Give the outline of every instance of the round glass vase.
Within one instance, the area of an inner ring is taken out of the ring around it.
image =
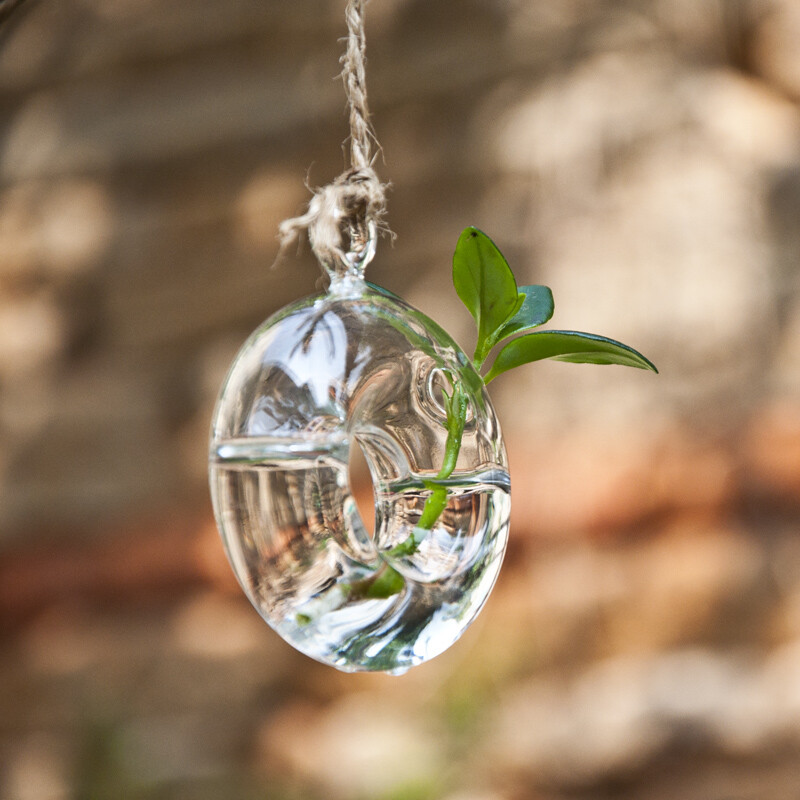
[[[213,421],[210,452],[210,483],[215,514],[230,563],[247,596],[268,624],[293,646],[313,658],[345,671],[384,671],[398,674],[441,653],[458,639],[480,611],[496,579],[507,543],[510,493],[507,459],[498,421],[482,380],[465,354],[443,329],[399,298],[356,278],[334,281],[328,293],[297,302],[276,313],[252,334],[236,357],[221,391]],[[369,466],[375,499],[375,531],[366,529],[351,492],[348,465],[353,446],[360,446]],[[442,478],[444,459],[453,453],[449,399],[457,394],[464,401],[460,443],[452,472]]]

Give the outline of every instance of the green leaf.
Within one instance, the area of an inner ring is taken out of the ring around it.
[[[521,306],[514,316],[505,323],[498,333],[497,339],[501,340],[510,336],[539,326],[545,323],[552,317],[554,310],[554,302],[552,293],[549,287],[540,285],[518,286],[520,293],[524,298]]]
[[[475,319],[478,329],[478,339],[475,355],[476,362],[481,362],[496,341],[496,333],[518,309],[525,298],[519,295],[513,274],[501,252],[487,235],[476,228],[469,227],[464,230],[459,238],[453,258],[453,282],[458,295]]]
[[[656,367],[642,354],[630,347],[617,341],[600,336],[573,331],[546,331],[528,334],[513,340],[502,348],[485,379],[486,384],[503,372],[521,365],[543,359],[552,359],[576,363],[615,364],[657,371]]]

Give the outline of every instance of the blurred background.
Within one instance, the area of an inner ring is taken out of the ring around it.
[[[504,570],[484,613],[454,648],[403,677],[341,675],[296,653],[259,620],[236,586],[215,531],[206,486],[207,433],[215,396],[230,361],[249,331],[280,306],[319,289],[319,271],[306,247],[276,261],[278,222],[301,211],[310,185],[324,185],[342,170],[347,123],[338,66],[345,0],[29,0],[3,4],[0,34],[0,796],[9,800],[220,798],[286,800],[781,800],[800,797],[800,3],[791,0],[371,0],[367,14],[369,98],[384,155],[377,168],[393,184],[388,218],[398,240],[382,242],[369,277],[423,309],[471,350],[473,325],[450,283],[450,259],[459,231],[469,223],[487,230],[508,257],[521,283],[548,283],[557,299],[553,324],[622,339],[654,359],[662,373],[545,363],[501,377],[491,389],[507,438],[514,490],[511,541]]]

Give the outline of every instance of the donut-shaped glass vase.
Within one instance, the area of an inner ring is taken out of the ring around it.
[[[480,611],[496,579],[506,547],[510,506],[510,489],[506,453],[496,415],[482,381],[463,351],[438,325],[394,295],[358,281],[342,290],[296,302],[278,312],[253,333],[237,356],[223,385],[214,416],[210,453],[211,492],[216,518],[230,563],[247,596],[268,624],[301,653],[345,671],[384,671],[398,674],[441,653],[458,639]],[[350,450],[357,442],[364,454],[372,477],[375,505],[375,532],[366,529],[351,492],[348,469]],[[439,479],[448,437],[446,403],[457,384],[467,405],[456,465],[448,477]],[[433,524],[419,525],[427,500],[437,489],[446,501]]]

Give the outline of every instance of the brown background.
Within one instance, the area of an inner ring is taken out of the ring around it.
[[[0,795],[11,800],[78,798],[269,798],[273,800],[598,800],[602,799],[795,800],[800,794],[800,9],[794,0],[372,0],[368,10],[368,81],[396,243],[383,242],[368,277],[411,300],[470,349],[473,324],[450,287],[449,262],[460,229],[472,223],[486,230],[505,251],[521,283],[547,283],[556,294],[555,326],[593,331],[627,341],[655,360],[662,373],[557,364],[535,365],[491,384],[511,455],[514,503],[509,558],[485,613],[453,650],[402,678],[340,675],[295,653],[259,621],[233,582],[213,526],[205,483],[206,437],[215,395],[228,363],[247,333],[275,308],[317,290],[319,272],[306,248],[274,265],[278,222],[300,211],[308,191],[342,170],[346,117],[338,64],[344,0],[174,0],[26,0],[0,28]]]

